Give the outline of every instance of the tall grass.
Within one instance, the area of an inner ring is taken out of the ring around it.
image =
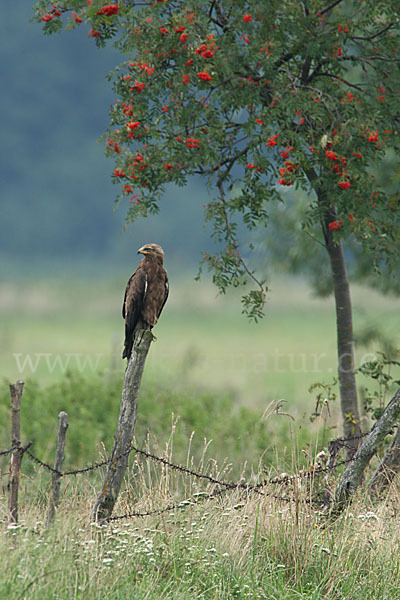
[[[202,491],[210,494],[217,490],[212,484],[204,485],[194,478],[177,473],[168,468],[156,468],[136,458],[117,506],[117,513],[135,512],[142,513],[164,508],[175,503],[179,506],[160,514],[120,520],[101,526],[90,522],[90,511],[95,491],[86,479],[63,482],[63,497],[54,522],[49,528],[45,527],[45,502],[41,500],[21,506],[22,522],[16,526],[6,526],[4,511],[0,543],[0,598],[39,600],[122,600],[219,599],[340,600],[399,599],[400,595],[398,581],[400,557],[399,551],[400,527],[396,515],[399,508],[399,489],[392,489],[386,503],[371,509],[360,496],[337,521],[331,521],[323,510],[311,501],[313,490],[307,484],[284,490],[265,483],[264,496],[234,490],[208,498],[197,494]],[[227,476],[227,466],[220,468],[216,463],[206,463],[203,468],[219,476]],[[290,495],[292,502],[281,501],[267,494]]]

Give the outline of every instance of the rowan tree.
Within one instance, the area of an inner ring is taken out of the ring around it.
[[[360,434],[354,367],[352,312],[342,241],[350,237],[370,256],[371,266],[392,260],[392,242],[397,233],[399,217],[397,196],[389,197],[373,175],[389,148],[399,149],[399,73],[400,19],[396,3],[373,0],[195,0],[119,1],[108,5],[102,0],[42,0],[36,4],[35,15],[48,34],[62,27],[86,26],[98,47],[111,40],[126,59],[110,74],[117,99],[111,108],[106,150],[115,160],[113,179],[121,188],[119,200],[127,200],[129,221],[156,211],[166,183],[184,186],[191,175],[201,174],[214,195],[205,207],[205,219],[213,225],[213,236],[220,244],[220,251],[204,255],[202,262],[213,274],[213,280],[221,291],[250,279],[255,286],[243,296],[244,312],[255,318],[260,317],[265,299],[264,282],[257,279],[239,251],[238,222],[242,220],[250,229],[268,224],[268,202],[280,201],[282,189],[303,189],[309,200],[303,227],[317,223],[328,258],[326,269],[330,269],[336,304],[340,393],[345,436]]]

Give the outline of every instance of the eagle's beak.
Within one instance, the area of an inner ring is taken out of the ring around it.
[[[140,253],[145,255],[149,253],[144,250],[145,247],[144,246],[140,248],[137,252],[138,255]]]

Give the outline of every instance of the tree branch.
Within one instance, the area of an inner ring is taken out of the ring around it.
[[[316,72],[315,70],[311,75],[309,79],[310,82],[314,77],[322,76],[327,77],[329,77],[333,79],[338,80],[350,87],[356,89],[361,92],[364,92],[364,90],[360,85],[354,84],[343,78],[333,74],[321,71]]]
[[[235,237],[232,232],[228,217],[225,196],[225,191],[223,186],[223,182],[228,175],[232,165],[219,177],[217,183],[217,187],[219,191],[223,214],[225,222],[227,236],[235,251],[240,263],[247,274],[259,287],[262,292],[264,291],[263,285],[254,275],[252,271],[251,272],[246,263],[241,256],[238,247]]]
[[[333,2],[323,9],[316,14],[318,15],[322,15],[328,12],[333,9],[336,5],[340,4],[343,0],[334,0]]]
[[[386,31],[392,27],[393,27],[394,23],[392,22],[391,22],[384,28],[378,32],[372,35],[368,36],[348,36],[353,40],[362,40],[367,41],[372,40],[386,32]]]
[[[210,21],[219,27],[225,32],[228,28],[228,19],[223,13],[220,5],[218,0],[213,0],[210,5],[209,16]],[[214,9],[218,18],[212,17],[212,13]]]
[[[299,2],[301,5],[303,9],[303,12],[306,17],[308,17],[310,13],[306,3],[301,0],[299,0]]]

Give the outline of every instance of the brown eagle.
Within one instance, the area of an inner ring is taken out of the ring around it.
[[[151,243],[143,246],[137,252],[144,255],[144,257],[135,271],[128,281],[125,292],[122,313],[125,323],[125,340],[122,358],[130,358],[132,350],[135,332],[141,329],[151,330],[158,320],[168,296],[169,287],[167,273],[163,266],[164,258],[164,252],[159,245]]]

